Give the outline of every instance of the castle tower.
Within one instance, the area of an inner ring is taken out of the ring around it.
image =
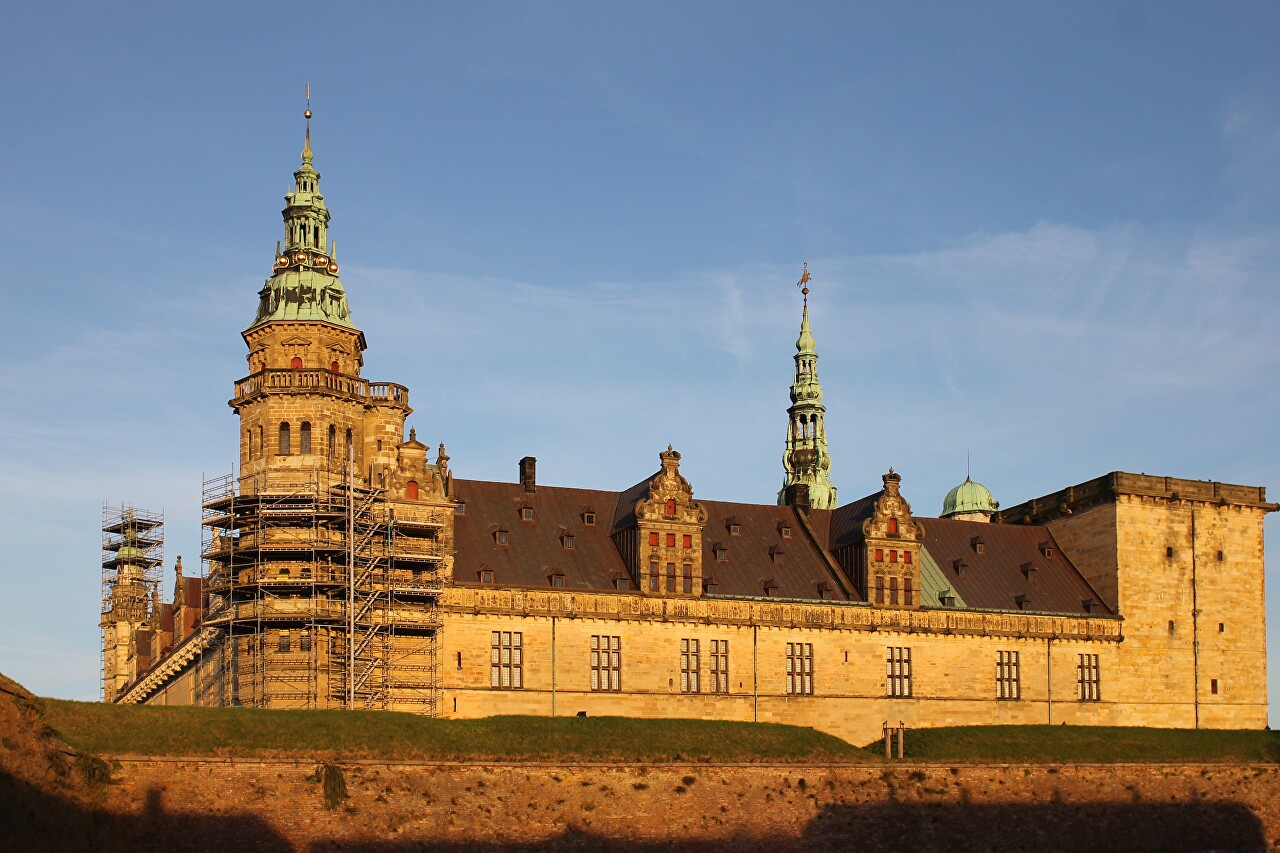
[[[783,461],[785,476],[778,498],[780,506],[788,503],[788,488],[802,484],[808,487],[809,507],[816,509],[834,509],[837,505],[837,488],[829,479],[830,459],[825,436],[823,390],[818,379],[816,342],[811,333],[807,302],[809,275],[806,262],[800,281],[804,302],[800,334],[796,344],[795,377],[790,390],[791,405],[788,409],[788,429]]]
[[[155,614],[154,599],[160,580],[160,569],[163,559],[163,515],[128,506],[104,507],[103,527],[102,591],[103,595],[100,625],[103,633],[103,699],[109,703],[137,677],[136,635],[149,627]]]
[[[306,708],[385,708],[436,713],[436,603],[442,586],[452,575],[452,503],[446,455],[430,462],[426,446],[405,431],[410,396],[405,386],[361,378],[365,337],[353,322],[328,233],[330,216],[313,163],[308,109],[305,147],[283,210],[284,240],[277,248],[272,273],[259,292],[258,312],[244,333],[250,374],[237,382],[230,405],[240,418],[240,474],[206,481],[204,494],[207,615],[201,624],[219,631],[215,647],[202,658],[200,704]]]
[[[979,483],[973,481],[966,475],[966,480],[950,490],[944,498],[940,517],[944,518],[969,521],[990,522],[991,517],[999,510],[999,504],[988,489]]]

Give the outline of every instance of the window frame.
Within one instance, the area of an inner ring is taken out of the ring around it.
[[[814,667],[812,643],[804,642],[787,642],[786,647],[786,661],[785,682],[787,695],[802,695],[811,696],[815,694],[814,685],[815,667]]]
[[[621,637],[616,635],[591,635],[589,660],[591,673],[590,688],[592,692],[621,692]],[[601,657],[602,651],[605,657]]]
[[[911,647],[889,646],[886,650],[886,678],[885,695],[889,698],[912,698],[913,692],[913,677],[911,651]]]
[[[491,631],[491,657],[490,662],[491,674],[490,689],[505,690],[524,690],[523,673],[523,652],[522,631]],[[504,677],[507,683],[503,683]]]

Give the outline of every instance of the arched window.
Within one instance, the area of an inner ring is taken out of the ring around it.
[[[328,452],[330,457],[336,457],[338,448],[337,446],[336,431],[336,426],[330,423],[328,430]]]
[[[291,369],[298,370],[303,368],[303,362],[301,357],[296,356],[291,359]]]
[[[309,454],[312,452],[311,429],[311,423],[303,421],[300,427],[300,454]]]
[[[340,366],[339,362],[335,360],[331,363],[330,367],[331,373],[340,373]]]
[[[288,455],[291,453],[290,444],[290,426],[288,422],[282,422],[279,427],[278,447],[277,451],[279,455]]]
[[[668,498],[665,503],[665,514],[669,516],[674,516],[676,513],[676,502],[674,498]]]
[[[415,500],[419,499],[419,486],[417,481],[411,480],[406,485],[406,499],[411,500]]]

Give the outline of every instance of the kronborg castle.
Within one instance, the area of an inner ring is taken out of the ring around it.
[[[164,602],[163,519],[133,506],[105,511],[102,608],[104,699],[109,702],[303,708],[379,708],[458,718],[502,714],[717,718],[806,724],[860,743],[879,737],[883,720],[914,726],[1051,723],[1261,729],[1266,723],[1263,519],[1276,508],[1261,487],[1113,472],[1006,509],[968,478],[944,497],[938,517],[925,517],[906,477],[889,468],[871,493],[841,504],[830,478],[817,347],[805,298],[785,428],[784,486],[773,504],[699,500],[675,449],[655,447],[657,471],[613,492],[539,484],[534,459],[512,460],[513,482],[483,482],[457,477],[442,444],[433,451],[408,430],[409,388],[362,377],[365,335],[354,323],[328,236],[330,218],[313,163],[310,132],[283,212],[285,236],[246,331],[248,374],[234,382],[230,405],[239,418],[239,473],[204,483],[202,572],[178,572],[172,603]]]

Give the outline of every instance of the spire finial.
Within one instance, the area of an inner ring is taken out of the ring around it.
[[[306,108],[304,112],[304,117],[306,121],[306,132],[304,148],[302,154],[302,158],[305,163],[309,163],[313,160],[313,155],[310,142],[310,122],[312,115],[310,108],[310,87],[308,82],[305,89],[306,96]]]
[[[803,265],[802,275],[797,284],[801,289],[804,299],[804,306],[807,310],[807,297],[809,292],[808,283],[812,280],[807,267],[807,260]]]

